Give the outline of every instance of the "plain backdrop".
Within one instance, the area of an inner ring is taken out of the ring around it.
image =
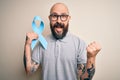
[[[34,17],[34,16],[38,15],[39,16],[43,19],[45,24],[45,28],[43,34],[45,36],[50,33],[49,24],[49,18],[48,20],[49,11],[52,5],[57,2],[61,2],[65,3],[68,7],[69,8],[71,17],[70,24],[69,28],[70,32],[78,36],[84,40],[88,44],[93,41],[97,41],[101,44],[102,48],[101,52],[97,55],[96,62],[96,72],[94,77],[93,80],[120,80],[120,51],[120,0],[0,0],[0,80],[41,80],[40,71],[40,69],[34,74],[30,76],[27,76],[24,69],[23,62],[23,57],[24,47],[25,37],[27,32],[31,32],[32,30],[31,24]]]

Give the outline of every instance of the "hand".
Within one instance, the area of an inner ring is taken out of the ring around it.
[[[32,41],[33,40],[38,38],[38,35],[36,33],[32,32],[28,32],[26,35],[26,44],[29,44],[30,45]]]
[[[92,58],[96,56],[101,49],[101,48],[100,44],[94,41],[95,42],[90,43],[87,48],[87,56],[88,58]]]

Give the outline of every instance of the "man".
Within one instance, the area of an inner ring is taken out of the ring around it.
[[[71,17],[69,15],[69,11],[66,5],[62,3],[57,3],[53,5],[50,11],[49,19],[50,21],[50,25],[51,33],[53,33],[46,38],[46,39],[48,43],[46,51],[41,45],[38,45],[35,47],[33,51],[31,51],[31,43],[33,39],[37,39],[38,37],[38,35],[36,33],[32,32],[27,33],[26,36],[26,40],[24,53],[25,57],[25,68],[27,73],[30,74],[36,71],[39,65],[43,66],[42,67],[42,80],[77,80],[78,77],[81,80],[92,80],[92,78],[95,72],[95,59],[97,54],[100,50],[101,48],[99,44],[95,42],[90,43],[87,48],[85,42],[77,37],[71,34],[68,30],[69,25],[69,21]]]

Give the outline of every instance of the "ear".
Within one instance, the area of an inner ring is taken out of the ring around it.
[[[71,16],[69,16],[69,21],[71,18]]]
[[[70,21],[71,17],[72,16],[68,16],[68,21]]]
[[[49,21],[50,20],[50,16],[48,16]]]

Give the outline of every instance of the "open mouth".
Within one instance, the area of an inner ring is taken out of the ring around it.
[[[57,27],[56,29],[55,27],[55,32],[58,34],[62,34],[63,30],[63,28]]]

